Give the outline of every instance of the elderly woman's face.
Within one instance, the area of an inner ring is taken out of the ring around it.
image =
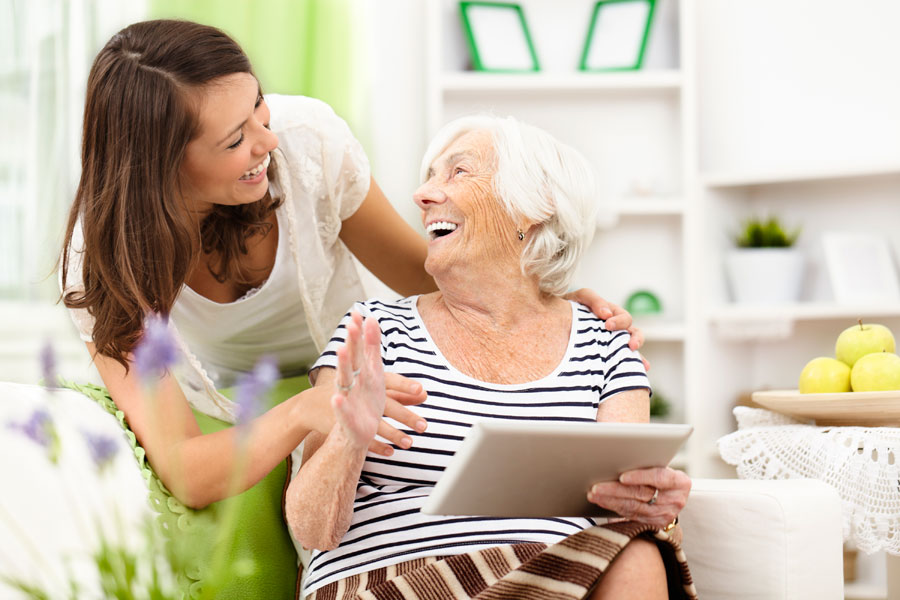
[[[454,266],[464,266],[469,269],[477,265],[495,269],[501,262],[518,265],[519,251],[517,245],[516,226],[493,191],[492,180],[496,167],[496,157],[490,131],[471,131],[456,139],[431,164],[426,182],[421,185],[414,195],[414,200],[422,210],[422,218],[429,240],[426,270],[435,276]]]

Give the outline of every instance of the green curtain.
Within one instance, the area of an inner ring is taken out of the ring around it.
[[[365,86],[365,32],[363,0],[149,0],[149,18],[177,18],[191,20],[221,28],[238,41],[249,57],[265,92],[306,95],[318,98],[330,104],[338,114],[346,120],[357,137],[365,143],[368,126]]]

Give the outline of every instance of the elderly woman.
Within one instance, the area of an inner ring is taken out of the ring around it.
[[[286,510],[292,533],[303,546],[314,549],[306,575],[306,598],[641,598],[692,597],[694,593],[674,523],[689,494],[690,481],[685,474],[667,468],[625,472],[619,481],[594,485],[587,498],[626,517],[612,522],[582,518],[516,519],[428,516],[419,510],[472,424],[483,419],[646,422],[649,417],[649,383],[640,357],[628,347],[628,332],[611,332],[587,308],[561,298],[593,233],[595,189],[590,167],[582,156],[544,132],[510,118],[467,117],[448,124],[434,139],[423,160],[424,182],[415,195],[429,239],[426,267],[440,291],[393,302],[367,301],[347,315],[311,373],[316,385],[331,388],[337,422],[327,436],[313,433],[306,439],[303,465],[287,491]],[[429,398],[416,409],[423,418],[388,458],[367,452],[384,409],[384,372],[399,373],[422,384]]]

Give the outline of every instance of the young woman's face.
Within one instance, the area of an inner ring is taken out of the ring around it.
[[[221,77],[207,86],[195,97],[199,112],[199,134],[188,143],[182,168],[182,189],[189,204],[193,209],[203,214],[210,212],[214,205],[239,205],[253,203],[263,198],[268,188],[267,167],[270,160],[270,152],[278,145],[277,137],[268,129],[270,116],[269,110],[259,93],[258,81],[251,75],[244,72]]]

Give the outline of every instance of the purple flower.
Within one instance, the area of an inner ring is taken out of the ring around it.
[[[56,356],[51,341],[47,339],[41,349],[39,356],[44,386],[48,388],[55,387],[58,382],[56,374]]]
[[[251,372],[242,375],[238,378],[236,394],[237,411],[236,418],[238,424],[245,424],[254,418],[261,412],[260,407],[262,398],[268,393],[280,376],[277,366],[277,360],[272,356],[264,356],[259,359]]]
[[[50,413],[44,408],[39,408],[34,411],[29,419],[23,423],[9,423],[8,427],[13,430],[20,432],[47,451],[49,459],[53,462],[57,462],[59,449],[59,439]]]
[[[114,439],[108,436],[100,434],[96,434],[85,431],[83,435],[86,442],[92,458],[97,468],[101,470],[111,462],[117,452],[118,448]]]
[[[145,321],[143,335],[134,352],[135,364],[140,377],[147,380],[162,376],[178,361],[178,350],[172,335],[168,328],[166,319],[152,313]]]

